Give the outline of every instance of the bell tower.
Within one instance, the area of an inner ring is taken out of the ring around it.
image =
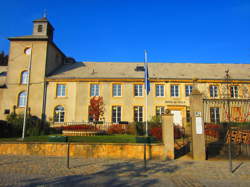
[[[37,36],[41,36],[48,37],[48,38],[51,42],[53,39],[53,33],[54,29],[52,25],[51,25],[46,17],[42,17],[44,18],[38,19],[33,21],[33,34],[31,35]]]
[[[26,100],[28,102],[27,106],[31,114],[36,116],[42,119],[46,119],[45,113],[46,101],[47,87],[47,83],[46,79],[48,75],[56,69],[63,65],[65,56],[61,50],[56,45],[53,41],[53,33],[54,29],[46,17],[44,17],[33,21],[33,30],[32,35],[13,37],[8,38],[10,42],[10,49],[8,65],[8,71],[6,81],[7,88],[3,95],[3,102],[0,107],[0,119],[4,119],[8,116],[3,112],[6,110],[17,113],[24,113]],[[29,77],[29,82],[27,81],[27,77]]]

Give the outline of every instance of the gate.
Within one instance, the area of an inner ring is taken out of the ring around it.
[[[206,151],[207,159],[213,159],[211,158],[222,159],[235,159],[250,158],[250,99],[203,99],[204,113],[205,134],[206,140]]]
[[[178,125],[174,125],[174,149],[175,159],[185,155],[189,153],[190,151],[190,142],[191,138],[190,136],[191,130],[191,126],[189,127],[184,128],[183,126]],[[190,131],[189,129],[190,127]]]

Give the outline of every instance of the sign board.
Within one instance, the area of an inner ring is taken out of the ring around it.
[[[169,100],[171,101],[165,101],[166,104],[186,104],[186,102],[184,101],[173,101]]]
[[[196,134],[203,134],[203,130],[202,119],[201,117],[196,117]]]

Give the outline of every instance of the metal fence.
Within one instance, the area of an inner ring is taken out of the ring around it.
[[[204,120],[205,124],[206,146],[207,158],[225,158],[232,157],[233,159],[240,158],[244,157],[250,159],[250,99],[203,99],[204,109]]]
[[[82,125],[88,125],[93,126],[99,129],[100,130],[106,131],[114,125],[118,125],[122,127],[121,128],[125,129],[127,126],[127,124],[117,124],[110,122],[103,122],[99,124],[98,123],[96,124],[92,122],[62,122],[58,123],[53,123],[52,122],[51,127],[63,127],[67,126]]]

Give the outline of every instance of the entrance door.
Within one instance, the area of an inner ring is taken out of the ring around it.
[[[179,125],[182,126],[182,118],[181,111],[175,110],[173,110],[172,109],[171,114],[175,115],[173,117],[173,122],[175,125]]]

